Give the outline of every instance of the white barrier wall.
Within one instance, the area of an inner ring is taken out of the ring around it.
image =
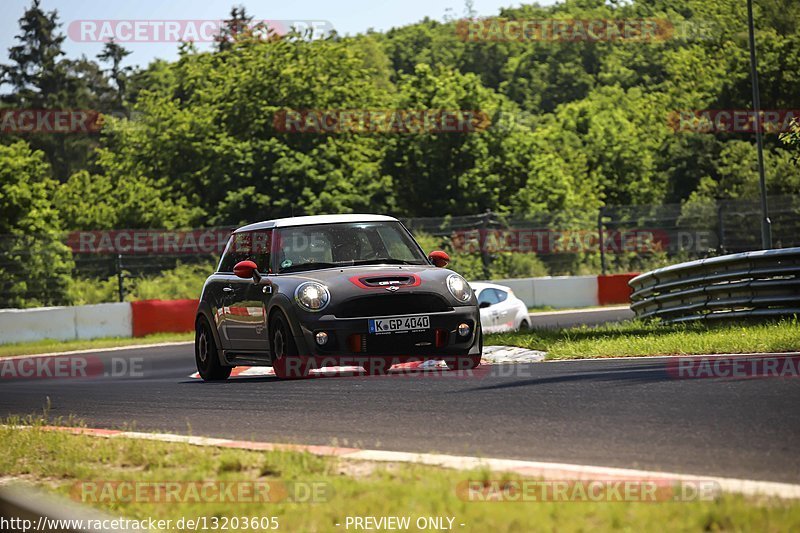
[[[555,308],[589,307],[599,305],[598,294],[598,283],[597,276],[559,276],[549,277],[495,280],[490,282],[511,288],[517,297],[521,299],[529,308],[549,306]]]
[[[132,337],[132,309],[130,303],[108,303],[76,307],[76,329],[75,336],[79,339],[87,339],[105,337]]]
[[[59,340],[75,339],[75,316],[76,312],[74,307],[47,307],[45,308],[23,309],[10,309],[0,310],[0,343],[10,343],[32,341],[48,338]]]
[[[522,278],[518,279],[509,279],[493,281],[489,282],[505,286],[510,288],[518,298],[522,300],[529,308],[534,307],[535,296],[534,293],[534,278]]]
[[[586,307],[599,305],[597,276],[561,276],[557,277],[533,278],[534,307],[550,306],[554,308]]]
[[[85,339],[101,337],[131,337],[132,333],[131,307],[129,303],[110,303],[84,306],[35,308],[31,309],[0,309],[0,344],[34,341],[45,339],[64,340]]]

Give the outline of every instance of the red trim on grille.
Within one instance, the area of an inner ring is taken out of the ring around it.
[[[390,273],[376,273],[368,275],[360,275],[349,278],[351,282],[360,288],[365,289],[385,289],[390,286],[396,286],[400,288],[407,287],[415,287],[421,285],[421,279],[418,274],[410,273],[402,273],[392,272]],[[412,283],[404,284],[370,285],[365,284],[363,280],[373,278],[378,278],[381,277],[408,277],[413,279]]]

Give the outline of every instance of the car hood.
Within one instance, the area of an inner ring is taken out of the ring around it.
[[[447,269],[423,265],[372,265],[366,266],[334,268],[280,275],[274,277],[275,282],[289,289],[306,281],[317,281],[327,286],[332,296],[332,300],[341,301],[354,297],[369,295],[382,295],[406,293],[435,293],[443,295],[453,306],[464,305],[475,305],[475,296],[465,303],[460,303],[453,298],[446,286],[446,279],[455,272]]]

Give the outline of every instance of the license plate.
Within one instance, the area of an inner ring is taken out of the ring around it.
[[[429,316],[401,316],[397,317],[386,317],[369,319],[369,332],[373,334],[393,333],[397,332],[418,331],[423,331],[430,328],[429,321]]]

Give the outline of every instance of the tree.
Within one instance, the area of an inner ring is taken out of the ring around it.
[[[62,243],[61,224],[58,212],[53,206],[52,199],[56,184],[49,176],[49,169],[42,152],[32,150],[27,143],[21,141],[8,145],[0,145],[0,230],[2,252],[0,262],[0,307],[11,307],[68,304],[67,292],[73,264],[69,249]]]
[[[8,107],[38,111],[75,110],[108,111],[102,104],[102,96],[108,92],[108,84],[97,64],[83,57],[76,60],[59,59],[63,54],[61,47],[64,37],[60,32],[57,11],[45,12],[41,9],[39,0],[34,0],[19,21],[21,32],[16,38],[19,44],[9,49],[9,56],[13,63],[0,67],[0,85],[10,85],[11,92],[1,98]],[[52,174],[60,181],[64,181],[75,171],[89,165],[91,151],[97,143],[91,134],[38,132],[25,134],[25,140],[32,148],[45,152]],[[13,140],[22,138],[17,135],[9,137]]]
[[[175,206],[183,206],[176,215],[187,223],[225,225],[253,219],[309,213],[391,209],[393,190],[388,176],[381,174],[382,144],[375,135],[299,133],[285,132],[275,124],[281,110],[310,109],[374,109],[388,106],[388,98],[374,78],[376,66],[367,61],[367,49],[350,48],[333,39],[305,40],[296,34],[284,39],[237,41],[224,52],[200,53],[188,50],[160,77],[166,85],[137,93],[136,122],[113,121],[104,145],[98,152],[98,167],[117,184],[144,178]]]
[[[58,33],[58,16],[56,11],[45,13],[40,6],[40,0],[34,0],[19,21],[21,32],[16,37],[20,44],[9,48],[9,57],[14,63],[0,67],[0,85],[7,84],[11,86],[12,92],[4,98],[5,101],[37,108],[52,106],[57,95],[64,89],[66,75],[59,63],[59,58],[63,53],[61,45],[65,37]]]
[[[100,61],[110,63],[110,68],[105,71],[109,73],[110,80],[113,80],[116,87],[116,92],[114,102],[120,111],[124,108],[126,97],[127,78],[132,69],[130,66],[122,67],[121,62],[132,52],[117,44],[112,39],[106,42],[102,51],[97,57]]]
[[[226,51],[231,49],[234,43],[244,35],[250,34],[253,30],[252,25],[253,17],[248,15],[244,6],[233,6],[230,12],[230,18],[224,21],[224,25],[220,29],[220,34],[216,37],[217,51]]]

